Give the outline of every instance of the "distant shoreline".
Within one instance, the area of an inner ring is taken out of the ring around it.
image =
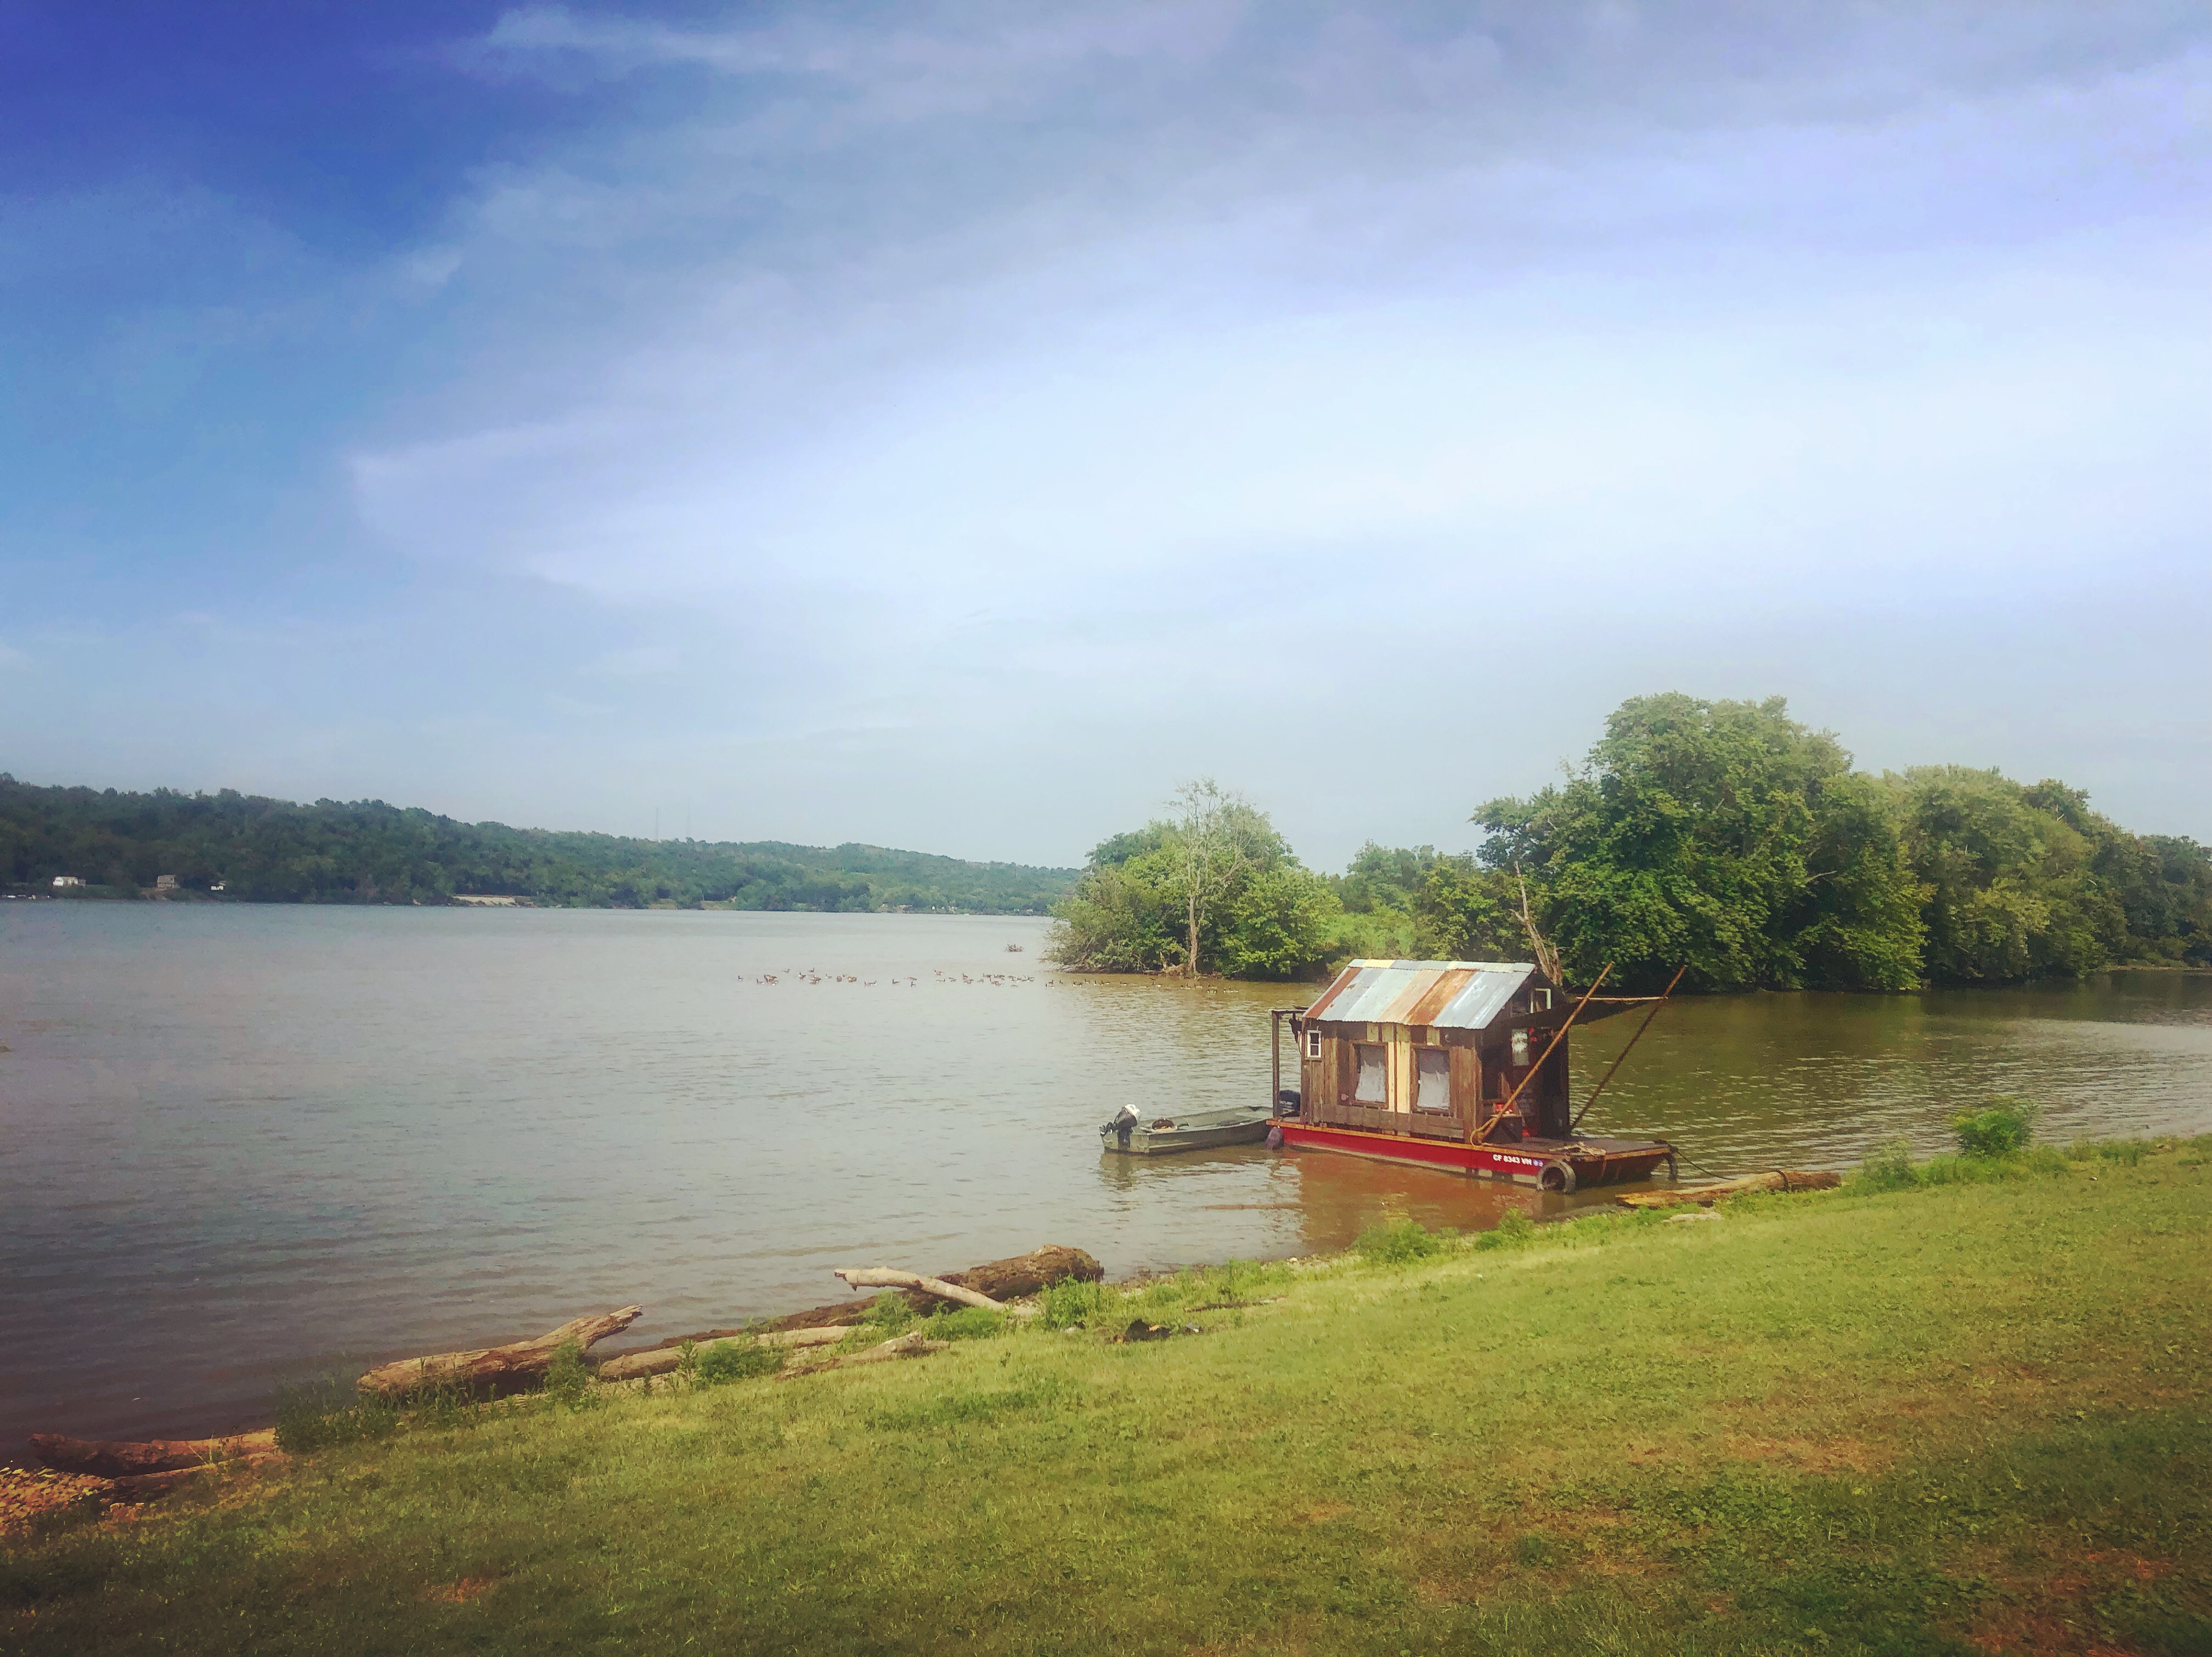
[[[642,903],[566,902],[521,895],[455,893],[447,896],[401,900],[342,898],[274,898],[190,889],[161,892],[142,888],[123,892],[109,887],[87,887],[63,892],[18,889],[0,892],[0,901],[51,903],[129,903],[247,906],[258,907],[343,909],[528,909],[547,911],[638,913],[799,913],[990,918],[1041,920],[1051,918],[1048,909],[1007,909],[895,905],[864,908],[817,906],[800,903],[744,905],[727,901],[682,903],[661,899]]]

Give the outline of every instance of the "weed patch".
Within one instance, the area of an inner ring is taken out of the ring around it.
[[[781,1349],[763,1346],[757,1340],[748,1338],[730,1338],[713,1343],[698,1354],[696,1374],[701,1385],[714,1386],[775,1374],[783,1368],[787,1355]]]
[[[1531,1217],[1522,1210],[1513,1209],[1507,1211],[1492,1229],[1478,1234],[1471,1246],[1480,1250],[1492,1250],[1524,1246],[1534,1241],[1538,1229]]]
[[[1006,1333],[1008,1324],[1006,1314],[982,1308],[963,1306],[945,1309],[924,1320],[920,1326],[929,1338],[953,1341],[992,1338]]]
[[[1869,1156],[1848,1181],[1853,1188],[1873,1192],[1892,1191],[1908,1188],[1918,1183],[1918,1175],[1912,1161],[1911,1141],[1902,1136],[1887,1142]]]
[[[1413,1219],[1399,1219],[1372,1228],[1360,1234],[1352,1247],[1354,1253],[1370,1265],[1383,1266],[1405,1266],[1447,1253],[1451,1244],[1446,1235],[1432,1231]]]
[[[307,1454],[341,1444],[380,1441],[398,1431],[401,1417],[398,1405],[380,1396],[362,1394],[337,1376],[326,1376],[320,1381],[279,1388],[273,1401],[277,1448],[289,1454]]]
[[[1115,1294],[1102,1283],[1081,1281],[1071,1278],[1048,1286],[1038,1297],[1041,1326],[1048,1331],[1089,1326],[1102,1314],[1109,1296]]]
[[[2026,1150],[2033,1135],[2034,1124],[2040,1114],[2039,1108],[2024,1100],[2001,1096],[1980,1111],[1954,1115],[1951,1123],[1961,1152],[1969,1157],[1994,1158],[2010,1156]]]

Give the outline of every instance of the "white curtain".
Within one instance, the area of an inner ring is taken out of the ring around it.
[[[1444,1112],[1450,1108],[1449,1052],[1437,1049],[1416,1049],[1416,1108],[1427,1111]]]

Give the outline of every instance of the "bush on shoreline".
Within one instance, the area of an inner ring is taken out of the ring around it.
[[[2065,1151],[2032,1143],[2042,1107],[2018,1097],[1996,1096],[1982,1109],[1955,1114],[1951,1124],[1960,1149],[1915,1163],[1909,1138],[1896,1137],[1869,1154],[1848,1178],[1846,1187],[1859,1192],[1888,1192],[1927,1186],[1970,1185],[2035,1177],[2063,1178],[2075,1164],[2094,1160],[2133,1167],[2152,1152],[2205,1145],[2207,1137],[2184,1141],[2171,1138],[2109,1140],[2075,1139]],[[2202,1165],[2185,1159],[2184,1167]]]

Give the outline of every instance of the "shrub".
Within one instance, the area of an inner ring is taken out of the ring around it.
[[[278,1388],[274,1403],[277,1447],[288,1454],[303,1454],[337,1444],[383,1439],[393,1434],[398,1424],[398,1409],[382,1397],[361,1394],[338,1377],[331,1376],[315,1382]]]
[[[2039,1109],[2027,1101],[1999,1097],[1980,1112],[1964,1113],[1951,1119],[1961,1152],[1971,1157],[1994,1158],[2016,1154],[2027,1147]]]
[[[473,1427],[483,1422],[490,1405],[463,1387],[451,1383],[418,1389],[410,1396],[410,1423],[422,1423],[440,1429]]]
[[[766,1347],[750,1338],[737,1338],[716,1342],[704,1349],[698,1358],[697,1375],[702,1384],[714,1385],[774,1374],[783,1367],[786,1355],[782,1349]]]
[[[1533,1240],[1536,1233],[1536,1224],[1524,1211],[1515,1209],[1507,1211],[1495,1228],[1477,1236],[1474,1242],[1476,1248],[1487,1249],[1519,1246]]]
[[[1370,1264],[1389,1266],[1401,1266],[1444,1253],[1449,1245],[1447,1238],[1408,1218],[1388,1222],[1363,1232],[1353,1243],[1353,1251]]]
[[[605,1400],[595,1389],[593,1375],[584,1362],[580,1345],[570,1339],[556,1347],[545,1376],[544,1389],[548,1395],[573,1410],[593,1408]]]
[[[904,1332],[916,1319],[917,1314],[902,1293],[894,1290],[886,1290],[875,1296],[862,1308],[853,1320],[854,1326],[872,1332],[873,1340],[880,1340]]]
[[[1103,1312],[1109,1291],[1103,1284],[1068,1278],[1048,1286],[1038,1296],[1042,1327],[1058,1329],[1086,1326]]]
[[[1997,1156],[1946,1154],[1931,1158],[1916,1171],[1919,1183],[1929,1186],[2001,1182],[2034,1175],[2063,1176],[2071,1170],[2066,1156],[2053,1147],[2034,1146],[2016,1154]]]
[[[1920,1181],[1912,1162],[1910,1141],[1902,1136],[1887,1142],[1866,1157],[1854,1176],[1853,1184],[1864,1190],[1886,1191],[1907,1188]]]

